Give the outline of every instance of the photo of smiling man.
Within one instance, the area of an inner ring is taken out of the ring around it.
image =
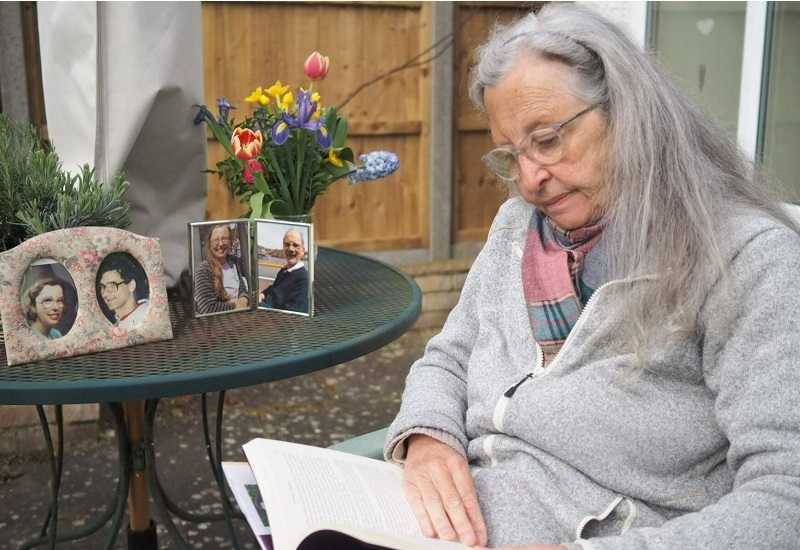
[[[108,319],[120,328],[129,329],[138,327],[144,318],[148,307],[149,286],[143,269],[136,259],[129,254],[121,252],[116,252],[108,255],[102,262],[98,270],[96,291],[101,308]]]
[[[259,245],[265,269],[281,266],[271,283],[262,290],[259,295],[259,308],[275,309],[306,314],[310,314],[310,277],[309,270],[304,261],[307,257],[306,252],[306,242],[303,231],[309,231],[304,227],[292,227],[284,232],[282,228],[270,227],[265,224],[259,224],[259,229],[269,229],[273,231],[280,229],[283,234],[282,240],[275,244],[275,249],[271,250],[269,246],[261,246],[262,240],[259,234]],[[281,245],[281,249],[276,248]]]

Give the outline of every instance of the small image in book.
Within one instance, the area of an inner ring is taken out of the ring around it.
[[[262,550],[275,550],[264,504],[254,476],[248,462],[223,462],[222,466],[226,479],[235,499],[238,504]]]
[[[246,484],[244,487],[263,525],[268,527],[268,521],[266,513],[266,509],[257,484]]]

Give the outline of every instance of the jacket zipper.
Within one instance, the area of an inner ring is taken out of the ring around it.
[[[546,373],[551,371],[556,361],[561,355],[564,349],[571,340],[572,336],[577,330],[599,291],[609,285],[617,281],[609,281],[598,287],[589,299],[586,305],[579,315],[574,327],[570,332],[561,348],[551,362],[549,367],[545,369],[543,366],[544,362],[544,356],[543,351],[537,343],[538,353],[537,366],[535,370],[526,374],[517,382],[512,385],[503,393],[503,397],[509,398],[513,396],[517,389],[528,380],[535,380],[541,378]]]
[[[507,388],[501,396],[496,404],[492,418],[494,427],[498,433],[502,433],[504,415],[510,399],[523,384],[529,380],[537,380],[543,377],[548,373],[552,371],[558,359],[571,341],[581,325],[600,291],[610,285],[621,282],[630,282],[638,280],[645,280],[653,278],[653,276],[644,276],[626,280],[614,280],[606,282],[596,289],[581,312],[573,328],[570,332],[561,348],[551,362],[548,368],[544,369],[544,356],[543,351],[537,342],[538,353],[536,369],[526,374],[518,381]]]

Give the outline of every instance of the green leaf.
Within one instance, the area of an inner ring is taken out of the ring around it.
[[[275,215],[279,216],[284,215],[291,215],[294,213],[290,205],[283,201],[279,199],[274,200],[269,202],[266,207],[266,213],[264,214],[269,214],[268,218],[274,218]]]
[[[338,167],[330,163],[325,163],[323,166],[326,172],[332,177],[331,184],[335,181],[344,177],[351,173],[355,172],[355,168],[345,163],[342,167]]]
[[[343,117],[339,119],[335,129],[335,133],[333,135],[333,142],[332,146],[338,149],[344,147],[347,136],[348,130],[348,121],[346,117]]]
[[[254,183],[255,188],[261,193],[262,197],[269,193],[269,188],[264,178],[263,174],[259,171],[252,171]]]
[[[344,161],[355,162],[354,154],[351,148],[345,146],[339,153],[339,158]]]
[[[263,192],[258,192],[251,195],[249,203],[251,210],[251,219],[260,218],[262,213],[263,207],[263,202],[265,196]]]

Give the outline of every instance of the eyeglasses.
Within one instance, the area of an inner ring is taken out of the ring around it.
[[[507,181],[514,181],[518,179],[521,173],[518,155],[521,153],[534,162],[541,165],[551,165],[560,161],[564,155],[565,147],[565,140],[562,130],[566,125],[594,109],[599,105],[594,104],[559,123],[535,130],[523,138],[517,147],[505,146],[493,149],[483,156],[481,160],[500,178]]]
[[[218,245],[221,243],[228,244],[232,243],[230,238],[218,238],[216,239],[212,239],[210,240],[210,244],[214,246]]]
[[[55,305],[55,307],[60,309],[65,307],[65,303],[64,299],[45,298],[37,303],[47,309],[52,309]]]
[[[100,293],[107,292],[117,292],[118,288],[123,284],[126,284],[131,282],[130,278],[129,280],[125,280],[118,282],[109,282],[105,284],[98,284],[98,290]]]

